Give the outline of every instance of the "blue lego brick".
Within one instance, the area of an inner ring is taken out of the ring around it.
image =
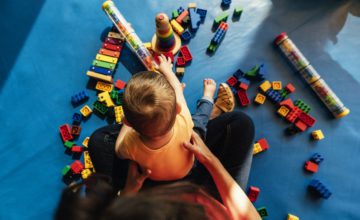
[[[277,104],[278,103],[284,100],[283,99],[283,98],[278,91],[276,91],[271,88],[270,89],[265,92],[267,93],[265,93],[268,98],[268,99]]]
[[[238,79],[243,77],[244,76],[244,72],[240,69],[239,69],[232,75]]]
[[[309,187],[310,192],[314,193],[316,195],[322,197],[320,198],[328,199],[332,194],[328,188],[322,184],[319,180],[313,179],[309,184],[308,189]]]
[[[113,75],[114,72],[112,70],[105,68],[95,66],[91,66],[90,68],[90,72],[91,71],[102,74],[107,75]]]
[[[234,95],[238,94],[237,93],[237,89],[234,87],[230,87]]]
[[[190,26],[192,31],[196,31],[199,27],[201,20],[200,15],[196,13],[196,9],[192,8],[190,8],[189,10],[188,8],[190,20],[191,24],[191,26]]]
[[[80,124],[82,119],[82,115],[78,113],[74,113],[72,118],[73,122],[73,124]]]
[[[261,64],[259,67],[259,69],[257,73],[256,78],[257,79],[261,81],[264,80],[267,74],[267,72],[264,64]]]
[[[192,36],[190,32],[187,30],[185,31],[181,34],[181,36],[182,40],[187,41],[189,41],[190,40]]]
[[[179,15],[185,10],[181,7],[180,6],[177,10]]]
[[[218,29],[215,34],[213,38],[212,37],[212,42],[215,44],[220,44],[223,39],[225,35],[226,31],[221,29]]]
[[[87,93],[84,90],[72,96],[71,97],[71,102],[75,105],[76,105],[88,99],[89,97]]]
[[[247,85],[250,85],[250,81],[248,79],[244,78],[240,78],[239,81],[241,83],[243,83]]]
[[[316,153],[310,158],[311,161],[317,164],[320,164],[324,159],[320,154]]]
[[[231,0],[222,0],[221,5],[221,6],[225,7],[229,7],[231,3]]]
[[[207,14],[207,10],[203,9],[197,8],[196,11],[197,14],[199,14],[201,21],[202,22],[204,22]]]

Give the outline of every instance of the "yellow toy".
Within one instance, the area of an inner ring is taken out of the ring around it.
[[[263,151],[260,144],[259,143],[255,143],[253,149],[253,155],[254,155]]]
[[[116,106],[115,108],[114,106],[115,119],[116,123],[121,123],[122,121],[122,117],[123,119],[124,114],[122,106]]]
[[[320,140],[324,139],[324,135],[321,130],[316,130],[311,133],[311,134],[314,140]]]
[[[95,89],[98,90],[105,92],[110,92],[112,91],[114,86],[112,84],[103,82],[102,81],[98,81],[96,85]]]
[[[258,93],[257,94],[254,101],[256,102],[254,103],[260,104],[264,104],[265,100],[266,100],[266,96],[262,95],[264,94]]]
[[[288,214],[287,220],[299,220],[299,217],[296,216],[291,214]]]
[[[290,108],[289,110],[286,106],[282,106],[278,109],[277,113],[283,117],[286,117],[287,115],[290,111]]]
[[[112,77],[113,76],[100,74],[92,71],[87,71],[86,75],[92,78],[94,78],[98,80],[102,80],[107,82],[112,83],[113,80]]]
[[[86,179],[93,173],[88,169],[84,169],[81,173],[82,179]]]
[[[273,80],[272,85],[273,90],[281,90],[282,88],[282,82],[280,81],[274,81]]]
[[[270,82],[266,80],[267,81],[265,81],[259,86],[260,90],[264,92],[264,93],[272,87]]]
[[[82,145],[87,148],[88,147],[88,143],[90,138],[88,137],[87,137],[83,140]]]
[[[111,98],[109,94],[109,92],[103,92],[99,94],[98,97],[99,101],[101,102],[105,102],[106,106],[109,107],[114,107],[115,105]]]
[[[87,105],[83,106],[80,110],[81,114],[86,118],[87,117],[92,113],[92,109]]]

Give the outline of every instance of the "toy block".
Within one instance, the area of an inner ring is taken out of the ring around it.
[[[305,123],[300,120],[297,120],[294,125],[295,125],[296,129],[300,131],[301,132],[305,131],[308,127]]]
[[[126,85],[127,84],[123,81],[119,80],[117,80],[115,84],[115,87],[120,90],[124,89]]]
[[[272,89],[275,90],[281,90],[282,88],[282,82],[280,81],[273,81],[272,84]]]
[[[184,31],[184,29],[176,20],[172,19],[170,23],[174,31],[179,35],[181,35]]]
[[[108,35],[108,37],[118,39],[124,41],[125,38],[119,33],[113,32],[109,32]]]
[[[290,109],[289,109],[285,106],[281,106],[278,110],[277,112],[280,116],[284,117],[288,116],[287,115],[290,111]]]
[[[86,90],[85,92],[84,90],[80,92],[72,96],[71,95],[71,100],[72,104],[76,105],[85,101],[88,100],[89,97],[87,93],[86,94]]]
[[[94,109],[101,114],[104,115],[108,112],[108,109],[106,105],[98,101],[95,101],[93,104]]]
[[[97,60],[93,60],[92,65],[99,67],[106,68],[112,70],[114,70],[116,65],[116,64],[106,62]]]
[[[122,105],[123,101],[124,91],[123,90],[119,90],[118,93],[118,97],[117,97],[115,102],[117,106],[118,105]]]
[[[217,50],[218,46],[218,45],[211,42],[207,48],[207,52],[209,53],[213,53]]]
[[[233,76],[237,79],[243,78],[245,73],[240,69],[239,69],[234,72],[236,73],[233,73]]]
[[[64,144],[65,147],[71,149],[72,147],[73,145],[74,147],[75,143],[70,141],[65,141]]]
[[[290,83],[289,83],[285,86],[285,90],[289,92],[290,93],[294,93],[295,91],[295,87]]]
[[[286,106],[289,110],[293,110],[295,106],[294,105],[291,99],[287,99],[279,103],[279,106]]]
[[[307,171],[314,173],[318,171],[318,164],[314,163],[310,161],[306,161],[304,167]]]
[[[222,13],[215,17],[213,26],[216,27],[222,22],[223,22],[227,21],[228,17],[228,13],[226,12],[222,12]]]
[[[257,71],[255,71],[256,74],[254,78],[260,81],[263,81],[264,80],[266,75],[267,75],[267,71],[264,64],[262,64],[259,66],[258,67]],[[256,65],[255,67],[257,67]]]
[[[109,56],[117,58],[121,57],[120,56],[120,52],[118,51],[114,51],[102,48],[100,49],[99,49],[98,53],[100,54]]]
[[[277,104],[278,103],[282,101],[283,99],[278,91],[276,91],[271,88],[269,89],[265,92],[265,94],[269,100]]]
[[[244,10],[240,7],[235,7],[233,13],[233,18],[240,18],[241,15],[243,11]]]
[[[71,169],[69,165],[66,165],[62,170],[61,172],[63,176],[64,176],[68,174],[70,170]]]
[[[187,30],[185,30],[181,35],[181,39],[184,41],[189,41],[190,40],[192,36],[190,32]]]
[[[268,213],[266,209],[266,207],[261,207],[257,209],[258,212],[261,217],[261,218],[268,217]]]
[[[234,87],[230,87],[231,90],[234,95],[237,95],[237,91],[239,91]]]
[[[118,59],[113,57],[100,54],[97,54],[96,56],[96,60],[102,61],[110,63],[115,64],[117,63]]]
[[[113,89],[113,85],[111,84],[100,81],[99,80],[96,84],[95,89],[100,91],[107,92],[111,92]]]
[[[226,82],[229,86],[234,87],[235,87],[236,83],[237,85],[238,79],[236,77],[232,76],[229,78],[228,78]]]
[[[178,11],[177,10],[173,10],[172,13],[172,19],[176,19],[179,15]]]
[[[282,98],[283,96],[284,99],[288,96],[289,92],[283,88],[283,90],[282,88],[279,92]]]
[[[85,170],[81,171],[81,175],[82,179],[86,179],[93,173],[88,169],[83,169]]]
[[[98,93],[98,98],[100,102],[105,102],[106,106],[109,107],[114,107],[115,105],[112,100],[109,94],[109,92],[103,92],[99,94]]]
[[[184,31],[186,27],[189,23],[190,21],[190,16],[186,16],[183,20],[182,23],[183,28],[184,26]]]
[[[122,50],[122,46],[120,45],[116,45],[108,43],[104,43],[102,47],[105,49],[106,49],[119,52]]]
[[[81,132],[81,127],[77,125],[72,125],[71,130],[71,134],[74,136],[79,136]]]
[[[93,164],[91,159],[90,156],[89,152],[88,151],[84,151],[84,161],[85,167],[86,169],[90,169],[93,168]]]
[[[82,153],[83,149],[81,146],[72,146],[71,151],[72,153],[77,154],[78,154]]]
[[[196,9],[196,13],[200,15],[201,22],[204,22],[207,14],[207,10],[198,8]]]
[[[112,100],[116,100],[118,97],[118,91],[114,90],[112,90],[109,94]]]
[[[259,87],[262,92],[267,92],[271,87],[271,86],[270,82],[266,80],[266,81],[263,82]]]
[[[322,183],[318,180],[315,179],[311,181],[308,187],[310,192],[314,193],[316,195],[321,197],[325,199],[328,199],[332,194],[328,188]]]
[[[88,148],[88,145],[90,137],[87,137],[83,140],[82,145],[87,148]]]
[[[180,6],[177,10],[180,15],[185,9],[184,9],[181,7]]]
[[[186,63],[183,57],[179,56],[178,55],[176,64],[177,68],[179,65],[180,67],[185,66]]]
[[[299,220],[299,217],[296,216],[291,214],[288,214],[287,219],[288,220]]]
[[[77,125],[81,123],[82,119],[82,115],[78,113],[74,113],[72,117],[73,123],[73,124],[77,124]]]
[[[83,106],[80,110],[80,114],[81,112],[82,116],[86,118],[87,117],[92,113],[92,109],[87,105]]]
[[[254,67],[249,70],[250,71],[245,72],[245,77],[249,78],[250,79],[255,79],[258,74],[259,70],[260,70],[260,66],[259,65],[255,65]],[[270,85],[269,89],[271,87],[271,83]]]
[[[80,162],[82,161],[77,160],[73,162],[70,167],[73,172],[73,173],[78,174],[82,173],[80,172],[84,169],[84,165]]]
[[[221,5],[222,7],[226,7],[226,8],[230,7],[231,1],[232,0],[222,0]]]
[[[224,22],[221,22],[221,23],[217,29],[211,41],[214,44],[219,45],[224,38],[228,28],[228,24]]]
[[[109,69],[95,66],[91,66],[90,69],[90,71],[101,74],[109,76],[112,76],[114,72],[115,71],[113,71]]]
[[[183,67],[176,67],[176,75],[179,76],[183,76],[185,72],[185,68]]]
[[[124,118],[124,114],[122,106],[115,106],[114,109],[115,119],[116,123],[121,123],[122,121],[123,116]]]
[[[255,143],[253,147],[253,155],[255,155],[263,151],[260,144],[259,143]]]
[[[265,100],[266,100],[266,96],[262,95],[264,94],[258,93],[257,92],[256,98],[255,96],[254,102],[258,104],[264,104]]]
[[[176,19],[176,22],[181,25],[183,21],[184,18],[189,15],[189,11],[188,10],[184,10]]]
[[[315,124],[316,120],[312,117],[304,112],[301,112],[301,113],[298,118],[300,120],[308,126],[311,127]]]
[[[324,139],[324,136],[322,131],[320,130],[315,130],[314,132],[313,130],[311,134],[314,140],[320,140]]]
[[[304,102],[301,100],[299,99],[295,101],[294,104],[296,106],[306,113],[309,113],[311,109],[309,105],[308,105]]]
[[[301,113],[302,112],[299,108],[295,107],[287,114],[286,119],[287,121],[291,123],[294,123],[295,121]]]
[[[239,99],[241,106],[246,106],[250,104],[250,100],[248,98],[247,94],[245,90],[238,90],[237,93],[237,95]]]
[[[194,8],[190,8],[188,9],[189,11],[190,23],[191,23],[190,27],[192,31],[196,31],[198,29],[201,22],[201,18],[199,14],[197,12],[196,14],[196,9]]]
[[[174,56],[172,52],[166,52],[162,54],[167,58],[170,58],[172,63],[174,63]]]
[[[108,37],[105,39],[105,43],[111,43],[109,44],[119,45],[123,43],[124,41],[119,39]]]
[[[188,8],[197,8],[197,4],[195,3],[189,3],[188,6]]]
[[[64,142],[68,141],[73,140],[73,135],[72,137],[70,126],[67,124],[63,124],[65,125],[61,125],[59,128],[59,132],[60,130],[61,137],[63,141]]]
[[[189,49],[186,45],[180,47],[180,52],[186,63],[192,60],[192,55]]]
[[[316,153],[314,154],[313,155],[310,159],[310,161],[311,161],[317,164],[320,164],[324,159],[320,154]]]
[[[258,140],[257,143],[260,144],[260,145],[262,149],[263,150],[267,150],[269,147],[269,145],[266,139],[264,138],[262,138]]]
[[[250,84],[250,81],[248,79],[244,78],[240,78],[239,81],[239,88],[245,90],[247,90]]]
[[[249,189],[248,193],[248,197],[251,202],[255,202],[257,199],[260,192],[260,189],[256,187],[252,186],[250,186]]]
[[[105,75],[91,71],[87,71],[86,75],[92,78],[105,81],[107,82],[111,82],[112,84],[113,78],[112,80],[112,76],[108,75]]]

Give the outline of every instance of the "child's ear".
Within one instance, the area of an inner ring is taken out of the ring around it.
[[[181,112],[182,108],[180,104],[178,103],[176,103],[176,113],[179,114]]]
[[[122,120],[123,124],[127,125],[128,127],[132,127],[130,123],[127,121],[125,117],[123,117]]]

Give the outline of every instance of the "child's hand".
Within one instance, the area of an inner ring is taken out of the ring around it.
[[[173,63],[172,65],[171,60],[170,58],[166,58],[162,53],[159,57],[160,63],[158,69],[161,73],[166,74],[171,73],[173,72],[172,67],[173,69]]]

